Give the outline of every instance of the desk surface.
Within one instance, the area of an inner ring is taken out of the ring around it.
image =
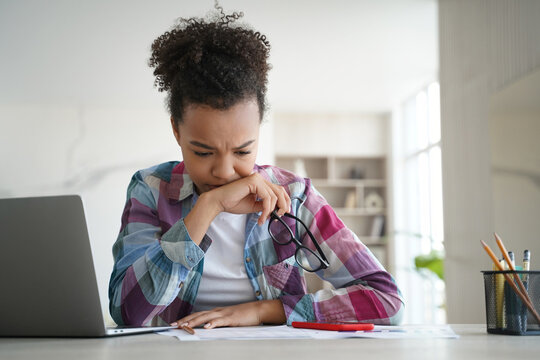
[[[540,352],[540,336],[515,336],[487,334],[485,325],[473,325],[452,325],[452,329],[460,335],[460,339],[395,339],[389,340],[369,339],[311,340],[304,339],[192,342],[181,342],[174,338],[155,334],[137,335],[98,339],[11,338],[0,338],[0,359],[75,359],[79,360],[94,359],[134,360],[139,359],[192,359],[247,360],[320,359],[329,360],[357,358],[363,354],[367,356],[372,355],[377,359],[506,359],[537,359]]]

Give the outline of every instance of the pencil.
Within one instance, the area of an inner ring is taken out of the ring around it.
[[[497,328],[501,328],[501,329],[506,327],[506,321],[504,309],[504,286],[505,280],[503,275],[498,274],[493,276],[493,280],[495,292],[496,316],[496,322]],[[498,270],[498,267],[493,263],[493,270],[496,271]],[[504,260],[500,260],[501,263]]]
[[[497,233],[494,233],[497,244],[499,248],[503,253],[503,255],[509,265],[510,270],[514,271],[513,275],[520,288],[521,291],[529,301],[532,305],[532,302],[528,294],[528,292],[523,283],[521,279],[515,271],[514,261],[510,258],[502,240],[498,235]]]
[[[194,329],[187,325],[181,325],[181,327],[180,328],[192,335],[195,335],[195,333]]]
[[[528,296],[524,295],[517,287],[513,281],[508,274],[504,273],[502,274],[510,286],[513,290],[521,299],[525,304],[529,310],[534,316],[540,325],[540,315],[536,311],[532,304],[528,298]],[[500,271],[504,271],[504,268],[500,265],[498,260],[496,256],[486,243],[480,239],[480,241],[484,249],[488,254],[491,258],[493,262],[497,267]]]

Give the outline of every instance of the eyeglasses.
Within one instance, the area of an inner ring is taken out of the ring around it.
[[[306,225],[297,217],[289,213],[286,213],[280,218],[274,210],[271,214],[268,230],[271,237],[278,245],[286,245],[293,241],[296,246],[295,259],[298,265],[308,272],[315,272],[321,269],[325,269],[329,266],[329,262],[312,234]],[[295,237],[291,227],[292,225],[294,228],[294,222],[297,222],[302,225],[315,247],[318,253],[305,246],[300,240]],[[294,220],[295,221],[285,221],[289,219]],[[288,222],[292,224],[287,224]]]

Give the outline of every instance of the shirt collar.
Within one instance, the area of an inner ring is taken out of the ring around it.
[[[175,166],[173,168],[168,182],[164,182],[164,194],[168,199],[177,201],[181,201],[193,194],[194,190],[193,183],[185,168],[184,162],[180,162]]]

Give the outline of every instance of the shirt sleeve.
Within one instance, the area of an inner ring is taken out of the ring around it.
[[[198,247],[189,236],[182,217],[163,234],[156,203],[160,193],[147,183],[142,173],[138,172],[133,177],[128,188],[120,232],[113,248],[114,266],[109,285],[109,307],[112,318],[119,325],[133,325],[137,326],[149,324],[153,317],[161,313],[178,295],[180,284],[203,257],[211,240],[206,236]]]
[[[371,252],[350,229],[346,227],[323,197],[313,188],[308,180],[306,184],[305,201],[298,207],[297,216],[302,219],[314,236],[328,259],[330,265],[327,269],[319,270],[316,274],[333,285],[335,289],[324,289],[312,294],[294,295],[285,295],[281,297],[289,325],[294,321],[315,321],[326,322],[349,321],[367,322],[384,325],[397,324],[401,320],[404,303],[400,292],[391,274],[387,272]],[[306,236],[305,232],[299,236],[304,239],[304,244],[309,244]]]

